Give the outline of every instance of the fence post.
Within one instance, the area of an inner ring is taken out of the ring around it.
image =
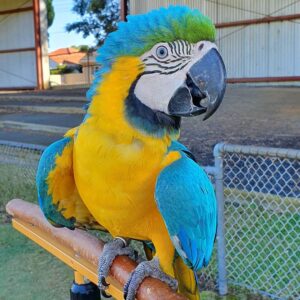
[[[222,149],[223,143],[219,143],[214,148],[215,170],[215,185],[216,193],[218,208],[218,216],[217,239],[217,257],[218,279],[218,287],[220,295],[226,295],[228,291],[227,282],[227,278],[225,250],[225,243],[224,220],[224,196],[223,173],[223,164]]]

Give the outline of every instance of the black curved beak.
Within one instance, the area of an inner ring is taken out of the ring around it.
[[[222,59],[218,51],[213,48],[207,52],[204,56],[191,67],[187,74],[187,78],[184,84],[179,88],[177,90],[171,99],[168,106],[169,114],[175,116],[193,116],[206,113],[203,120],[205,120],[212,116],[222,102],[226,87],[226,70]]]

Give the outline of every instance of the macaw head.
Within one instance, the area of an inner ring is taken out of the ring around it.
[[[226,73],[223,61],[214,42],[215,38],[215,29],[210,19],[202,15],[200,11],[181,6],[172,6],[152,11],[148,14],[128,17],[128,22],[121,22],[117,31],[109,35],[104,44],[100,49],[98,62],[103,66],[96,78],[95,83],[88,93],[91,99],[95,93],[96,87],[100,84],[104,74],[110,71],[114,62],[121,57],[134,57],[138,58],[141,71],[130,85],[125,103],[125,116],[135,126],[145,131],[154,131],[158,128],[169,127],[179,127],[180,118],[204,114],[204,119],[209,118],[219,106],[223,98],[226,84]]]

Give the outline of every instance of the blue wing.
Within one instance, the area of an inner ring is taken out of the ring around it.
[[[216,233],[217,221],[217,215],[216,200],[213,187],[207,175],[192,158],[192,156],[187,148],[177,142],[172,145],[170,151],[180,151],[181,158],[164,168],[157,179],[155,196],[158,207],[162,215],[173,243],[178,253],[187,265],[194,270],[198,270],[207,265],[211,257]]]
[[[39,204],[45,216],[52,225],[60,227],[63,226],[72,229],[76,227],[94,229],[102,229],[102,227],[97,223],[84,204],[79,194],[75,183],[73,171],[73,137],[66,137],[49,146],[43,153],[39,163],[36,180],[38,194]]]

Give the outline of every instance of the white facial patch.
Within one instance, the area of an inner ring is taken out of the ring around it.
[[[206,41],[199,42],[195,44],[191,44],[185,41],[178,40],[170,43],[160,43],[156,45],[149,51],[144,54],[141,58],[145,66],[144,74],[139,79],[136,85],[134,92],[138,99],[145,105],[153,110],[168,113],[168,106],[171,99],[177,89],[185,83],[189,69],[198,61],[210,50],[214,48],[217,49],[216,45],[212,42]]]

